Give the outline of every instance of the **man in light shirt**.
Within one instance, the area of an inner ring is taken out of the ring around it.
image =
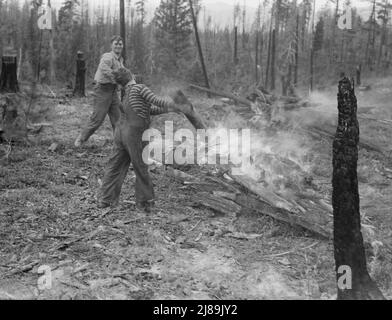
[[[111,40],[112,51],[104,54],[103,55],[94,78],[96,84],[94,90],[94,110],[87,124],[77,138],[75,142],[75,147],[79,147],[87,141],[104,122],[106,115],[109,115],[112,127],[114,132],[116,122],[119,120],[120,116],[121,101],[119,95],[119,87],[115,81],[113,73],[121,68],[124,68],[122,55],[123,47],[123,39],[119,36],[114,36]]]

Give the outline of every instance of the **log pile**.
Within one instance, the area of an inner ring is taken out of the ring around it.
[[[237,216],[240,212],[244,212],[257,214],[266,215],[280,222],[309,231],[313,235],[327,239],[332,239],[332,220],[331,209],[326,208],[325,202],[323,206],[317,199],[309,200],[302,200],[301,205],[304,206],[299,209],[300,205],[284,199],[272,191],[263,188],[249,177],[243,176],[230,180],[218,176],[213,179],[215,183],[215,191],[209,193],[199,190],[193,198],[194,201],[198,207],[205,207],[219,213],[229,216]]]
[[[208,186],[210,192],[206,193],[206,187],[199,182],[203,180],[191,176],[187,173],[182,173],[178,170],[167,170],[168,174],[173,178],[177,179],[187,187],[194,188],[197,192],[193,198],[197,206],[202,206],[217,212],[231,216],[236,215],[243,210],[254,213],[267,215],[278,221],[282,222],[305,229],[320,237],[332,239],[332,218],[330,206],[327,200],[313,194],[306,199],[300,194],[287,199],[273,191],[273,188],[264,185],[262,181],[255,180],[254,178],[247,175],[232,175],[220,172],[213,174],[209,173],[208,180],[215,184],[215,191],[214,187]],[[181,91],[172,96],[175,103],[191,106],[190,102],[186,98]],[[297,172],[296,164],[282,159],[275,158],[270,161],[280,163],[284,166],[291,168],[289,175],[291,175],[293,170]],[[187,114],[187,117],[195,126],[200,127],[204,126],[203,120],[197,115],[196,120]],[[295,103],[298,98],[292,97],[285,97],[280,100],[285,101],[289,104]],[[268,103],[276,98],[268,96],[264,99]],[[252,102],[246,102],[241,100],[243,105],[253,106]]]

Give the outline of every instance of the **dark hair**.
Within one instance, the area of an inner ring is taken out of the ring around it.
[[[116,35],[112,37],[111,40],[111,44],[113,44],[113,42],[118,41],[120,41],[124,43],[123,38],[121,36],[117,35]]]
[[[144,84],[144,80],[143,76],[139,74],[135,74],[134,77],[135,82],[138,84]]]
[[[113,72],[115,81],[120,84],[123,85],[127,84],[127,83],[133,79],[133,76],[129,69],[123,68],[118,69],[118,70]]]

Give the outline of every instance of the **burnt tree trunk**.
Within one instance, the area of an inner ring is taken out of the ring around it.
[[[367,269],[363,239],[361,231],[357,169],[359,134],[359,126],[357,118],[357,102],[353,86],[348,78],[344,77],[339,83],[338,102],[338,109],[339,113],[337,130],[333,144],[333,191],[332,198],[334,221],[334,252],[336,267],[336,273],[338,284],[338,299],[343,300],[366,299],[384,299],[383,295],[369,276]],[[339,284],[339,280],[342,275],[339,270],[342,266],[351,268],[351,287],[343,288]]]
[[[268,88],[269,83],[270,71],[271,50],[272,32],[272,21],[271,23],[269,33],[268,41],[267,54],[266,74],[265,83],[265,88]]]
[[[124,0],[120,0],[120,34],[123,40],[123,49],[122,56],[124,60],[124,64],[126,64],[126,32],[125,13],[125,7]]]
[[[295,56],[294,79],[294,84],[295,88],[297,87],[298,83],[298,72],[299,54],[299,13],[297,13],[296,24],[296,32],[295,51]]]
[[[197,19],[194,10],[192,0],[189,0],[190,10],[192,18],[192,20],[194,28],[195,37],[199,55],[199,57],[203,73],[205,82],[205,86],[209,89],[210,87],[207,70],[205,64],[203,53],[200,41],[197,23]],[[208,97],[210,97],[209,94]]]
[[[78,51],[77,64],[76,78],[75,85],[73,95],[76,96],[85,97],[85,81],[86,67],[86,63],[82,53]]]
[[[16,55],[6,55],[2,57],[2,65],[0,79],[0,92],[8,92],[15,93],[19,91],[19,88],[17,78],[17,59]]]
[[[239,61],[238,56],[238,29],[235,25],[234,30],[234,55],[233,60],[234,58],[234,63],[235,65],[238,64]]]
[[[271,83],[270,88],[272,91],[275,90],[275,82],[276,56],[276,31],[275,28],[272,32],[271,47],[271,68],[270,66],[271,74]]]

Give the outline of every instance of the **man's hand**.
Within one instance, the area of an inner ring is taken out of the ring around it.
[[[168,109],[168,112],[173,112],[177,113],[190,114],[194,111],[193,110],[191,106],[186,104],[177,104],[173,102],[170,102]]]

